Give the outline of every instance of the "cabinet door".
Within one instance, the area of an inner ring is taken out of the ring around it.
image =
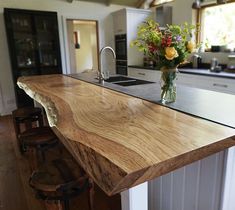
[[[169,6],[163,5],[156,8],[156,21],[159,23],[160,27],[166,27],[168,23],[169,25],[172,24],[172,6]]]
[[[60,52],[58,36],[58,34],[57,17],[53,15],[35,15],[34,19],[35,21],[37,40],[37,44],[39,60],[39,64],[41,72],[41,74],[60,73],[61,73],[60,70],[55,71],[56,68],[58,68],[58,61],[60,60],[58,56],[58,52]]]
[[[15,71],[15,75],[20,76],[22,76],[21,71],[22,70],[28,69],[29,73],[30,74],[31,74],[30,69],[36,67],[36,38],[33,29],[33,25],[32,16],[29,14],[21,14],[15,13],[13,12],[11,16],[9,16],[7,28],[9,31],[8,35],[12,38],[11,42],[9,42],[11,50],[11,54],[13,62],[13,71]]]
[[[114,30],[114,34],[125,34],[127,33],[126,24],[126,14],[125,10],[120,10],[120,11],[113,13],[113,18]]]
[[[235,81],[234,79],[218,78],[210,78],[209,84],[210,84],[212,90],[216,91],[221,92],[232,94],[235,94]]]
[[[14,9],[4,8],[4,15],[9,49],[10,55],[13,78],[14,85],[15,89],[17,106],[19,107],[28,106],[33,106],[33,100],[18,88],[16,84],[18,77],[22,76],[46,74],[58,73],[62,73],[60,52],[60,48],[58,30],[57,13],[53,12],[45,12],[29,10]]]

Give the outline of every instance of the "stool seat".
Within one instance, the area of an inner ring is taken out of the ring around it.
[[[29,162],[31,171],[37,168],[40,163],[45,162],[46,156],[46,151],[56,146],[58,142],[58,140],[56,136],[53,132],[50,127],[44,125],[43,120],[42,109],[37,107],[23,107],[25,108],[20,108],[13,111],[12,114],[15,131],[17,140],[21,154],[27,154]]]
[[[48,201],[57,201],[63,203],[63,207],[61,206],[57,209],[69,210],[69,200],[74,197],[79,195],[86,190],[90,190],[89,181],[87,176],[79,166],[71,159],[57,159],[43,165],[36,170],[31,176],[29,182],[30,186],[36,191],[37,198],[44,200],[45,204],[49,205]],[[92,205],[93,201],[89,199],[89,206],[90,210],[92,210]]]
[[[22,140],[24,145],[27,146],[36,146],[46,144],[48,144],[52,142],[57,141],[57,137],[56,136],[53,132],[50,127],[37,127],[26,130],[22,133],[21,133],[19,138]]]
[[[12,114],[14,114],[15,117],[26,117],[31,116],[35,114],[40,114],[41,112],[41,108],[37,107],[22,107],[24,108],[19,108],[13,111]]]
[[[76,185],[78,181],[85,181],[88,177],[84,177],[84,173],[76,163],[71,159],[56,159],[39,167],[32,175],[30,180],[30,184],[33,188],[38,190],[50,192],[57,191],[63,188],[65,188],[74,184]],[[81,179],[83,177],[86,179]]]
[[[28,119],[32,119],[32,117],[38,116],[40,115],[42,110],[40,109],[42,108],[34,107],[25,107],[23,108],[19,108],[13,111],[12,114],[17,121],[23,121]]]

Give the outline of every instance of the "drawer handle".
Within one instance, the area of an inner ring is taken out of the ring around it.
[[[147,74],[143,73],[139,73],[137,74],[145,76]]]
[[[212,85],[218,87],[228,88],[228,85],[221,84],[215,83]]]

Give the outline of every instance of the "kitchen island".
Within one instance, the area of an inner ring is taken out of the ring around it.
[[[187,96],[183,97],[184,87],[178,88],[180,97],[176,100],[178,104],[175,108],[160,105],[159,96],[159,86],[152,84],[135,87],[118,87],[113,84],[105,84],[106,88],[99,85],[94,76],[88,75],[75,79],[67,76],[57,75],[21,77],[17,83],[29,95],[44,106],[50,125],[74,157],[100,187],[109,195],[121,192],[205,157],[235,145],[235,133],[233,117],[218,117],[210,119],[211,114],[197,117],[196,108],[192,115],[182,113],[183,107],[179,104],[185,104],[194,107],[198,106],[203,102],[198,102],[193,106],[187,101]],[[138,88],[149,90],[142,95],[135,95]],[[155,104],[150,99],[144,100],[140,98],[148,95],[157,99]],[[201,93],[208,97],[212,94],[197,90],[198,100]],[[231,101],[235,103],[235,97],[225,94],[228,99],[233,97]],[[193,91],[187,95],[193,98]],[[181,96],[184,100],[180,103]],[[225,126],[227,124],[231,127]]]

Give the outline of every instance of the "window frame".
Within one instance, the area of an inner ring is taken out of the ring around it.
[[[224,4],[210,3],[208,4],[203,5],[198,9],[197,10],[196,17],[196,21],[198,28],[196,32],[196,43],[199,44],[201,43],[202,37],[202,32],[201,34],[202,27],[201,29],[202,23],[201,25],[202,21],[202,13],[205,8],[219,6],[219,5],[223,5]],[[235,3],[235,0],[227,0],[226,4],[233,3]]]

